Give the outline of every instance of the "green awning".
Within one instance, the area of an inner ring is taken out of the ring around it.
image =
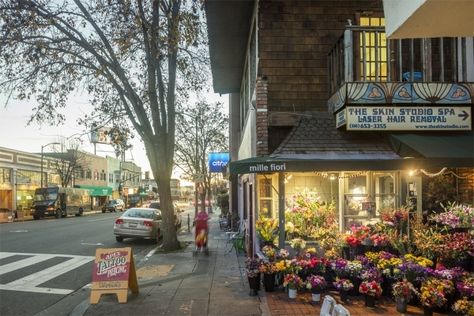
[[[110,187],[104,186],[100,186],[82,185],[76,185],[75,187],[81,188],[84,189],[88,189],[91,196],[108,196],[112,195],[112,188]]]
[[[267,173],[284,172],[300,172],[323,171],[346,171],[369,170],[390,170],[413,169],[424,167],[423,161],[416,159],[326,159],[304,159],[276,158],[268,156],[255,157],[232,162],[229,163],[229,174]]]
[[[403,156],[417,157],[431,159],[446,159],[450,164],[445,167],[469,167],[473,165],[474,159],[474,132],[465,133],[436,135],[410,134],[392,134],[391,137],[392,144],[395,148],[397,153]]]

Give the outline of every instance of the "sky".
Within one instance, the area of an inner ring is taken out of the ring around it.
[[[80,148],[85,151],[90,153],[94,153],[94,147],[90,142],[90,134],[77,124],[77,119],[87,113],[91,112],[92,108],[88,102],[87,97],[79,95],[71,95],[67,108],[60,111],[66,115],[66,120],[63,125],[55,126],[50,126],[47,124],[38,125],[37,123],[26,124],[32,113],[34,102],[12,101],[5,107],[5,97],[0,96],[0,147],[4,147],[21,151],[37,153],[41,152],[41,147],[52,142],[61,142],[62,137],[79,137],[82,143]],[[133,161],[142,168],[142,172],[151,171],[149,163],[145,153],[144,145],[140,142],[139,137],[135,137],[132,141],[133,148],[127,151],[126,156],[126,161]],[[106,155],[116,157],[112,146],[103,144],[96,144],[96,155],[105,157]],[[223,102],[226,109],[228,108],[228,97],[213,93],[209,93],[204,96],[210,102]],[[44,152],[57,150],[52,146],[44,147]],[[176,171],[173,176],[179,178],[179,171]]]

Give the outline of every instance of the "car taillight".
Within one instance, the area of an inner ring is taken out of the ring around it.
[[[124,223],[123,219],[118,218],[117,220],[116,218],[115,224],[120,225]]]
[[[152,228],[151,227],[153,226],[152,222],[148,221],[144,221],[143,224],[144,226]]]

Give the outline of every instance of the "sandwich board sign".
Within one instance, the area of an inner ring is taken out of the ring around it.
[[[96,254],[93,266],[93,271],[90,303],[94,305],[98,303],[102,294],[116,294],[119,303],[126,303],[129,289],[135,294],[138,294],[138,285],[132,252],[131,247],[121,248],[96,249]]]

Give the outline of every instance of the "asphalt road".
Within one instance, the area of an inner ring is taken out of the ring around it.
[[[71,217],[60,219],[50,219],[0,224],[0,315],[4,316],[11,315],[19,316],[24,315],[69,315],[74,307],[85,299],[84,295],[80,295],[82,289],[91,282],[92,262],[97,248],[109,248],[132,247],[135,260],[137,267],[142,259],[157,246],[148,240],[126,239],[121,243],[116,242],[112,231],[114,219],[120,215],[119,213],[100,213],[79,217]]]

